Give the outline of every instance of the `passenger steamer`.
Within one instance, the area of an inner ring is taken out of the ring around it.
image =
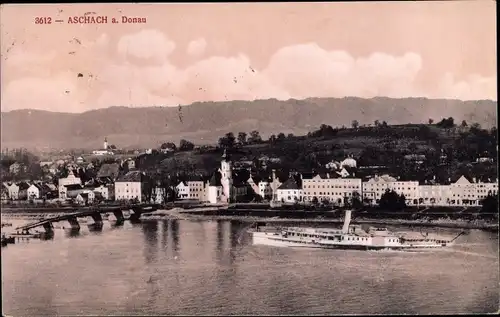
[[[285,247],[301,247],[314,248],[337,249],[378,250],[384,249],[407,250],[429,248],[439,248],[451,246],[458,237],[464,233],[462,232],[451,240],[437,239],[433,239],[426,237],[414,239],[405,238],[403,234],[391,233],[385,228],[370,228],[367,232],[360,228],[350,227],[351,215],[351,210],[347,210],[345,216],[344,222],[342,230],[326,228],[303,228],[297,227],[279,228],[273,232],[264,231],[258,226],[251,230],[253,243],[257,245],[265,245]]]

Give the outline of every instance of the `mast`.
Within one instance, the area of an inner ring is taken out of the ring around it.
[[[349,227],[351,219],[351,214],[352,210],[348,209],[345,212],[344,224],[342,230],[343,233],[346,234],[349,232]]]

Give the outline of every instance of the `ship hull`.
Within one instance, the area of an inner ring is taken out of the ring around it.
[[[411,244],[389,245],[352,244],[344,243],[329,243],[311,240],[300,240],[285,238],[278,234],[278,235],[261,232],[252,232],[252,240],[254,245],[264,245],[278,247],[300,248],[323,249],[359,250],[406,250],[410,251],[412,250],[433,249],[446,247],[451,244]]]

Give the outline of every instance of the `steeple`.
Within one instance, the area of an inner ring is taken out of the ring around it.
[[[107,138],[106,136],[104,139],[104,144],[103,145],[104,147],[103,148],[104,150],[108,149],[108,145]]]
[[[223,160],[228,161],[232,160],[231,159],[229,155],[229,153],[228,155],[226,149],[224,149],[224,152],[222,156]]]

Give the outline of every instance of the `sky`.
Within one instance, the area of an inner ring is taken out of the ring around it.
[[[280,3],[129,4],[1,5],[1,110],[32,109],[67,112],[80,112],[113,106],[169,106],[186,105],[198,101],[249,100],[274,98],[282,100],[315,97],[338,97],[353,96],[370,98],[375,96],[445,98],[466,100],[487,99],[497,100],[495,2],[487,0],[470,1],[424,2]],[[108,17],[108,24],[68,24],[68,17],[86,15]],[[146,18],[146,23],[111,24],[112,17],[120,21],[122,16]],[[51,17],[53,24],[35,24],[35,17]],[[61,18],[64,23],[54,23]]]

